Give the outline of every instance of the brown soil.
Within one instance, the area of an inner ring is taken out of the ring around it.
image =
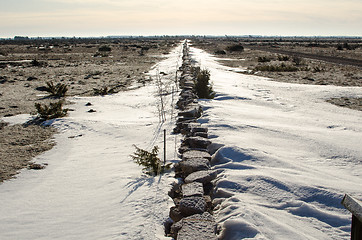
[[[274,81],[303,84],[322,85],[351,86],[362,87],[362,39],[334,39],[334,38],[315,40],[309,39],[273,39],[253,38],[227,39],[211,38],[209,39],[196,39],[192,42],[194,46],[202,49],[223,59],[219,62],[227,66],[240,68],[248,70],[244,72],[240,71],[241,74],[252,74],[269,78]],[[338,99],[331,99],[327,101],[342,107],[346,107],[358,110],[362,110],[361,103],[361,98],[340,98]],[[229,47],[234,45],[243,45],[244,51],[230,51]],[[265,71],[259,70],[270,66],[274,66],[275,71]],[[281,71],[281,66],[291,69],[295,68],[296,71]]]
[[[0,182],[10,178],[16,174],[21,169],[26,167],[33,168],[40,167],[30,162],[32,158],[43,152],[51,149],[55,145],[50,139],[56,131],[54,128],[37,126],[38,125],[31,125],[27,127],[20,125],[16,125],[8,126],[10,125],[3,127],[0,131]]]
[[[144,84],[149,80],[144,74],[179,42],[179,39],[151,39],[135,38],[125,39],[68,39],[16,41],[0,41],[0,118],[26,113],[36,114],[35,103],[48,104],[60,99],[49,98],[47,92],[38,90],[49,82],[66,84],[69,89],[66,96],[93,96],[95,93],[94,89],[112,89],[116,92],[126,90],[131,86]],[[0,121],[0,182],[13,177],[20,168],[29,167],[40,170],[41,166],[28,162],[35,156],[52,148],[54,143],[49,140],[56,131],[54,129],[33,125],[27,127],[20,125],[8,126]],[[112,51],[99,51],[102,46],[109,46]]]

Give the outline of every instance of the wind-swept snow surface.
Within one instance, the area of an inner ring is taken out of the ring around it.
[[[215,210],[215,215],[219,223],[223,224],[223,239],[349,239],[351,214],[340,204],[345,192],[362,200],[362,112],[338,107],[325,102],[325,98],[347,96],[362,97],[362,88],[290,84],[271,81],[267,79],[238,73],[241,70],[220,66],[213,57],[198,49],[191,48],[194,59],[200,63],[202,67],[210,70],[216,96],[214,100],[201,100],[201,104],[204,108],[204,115],[200,121],[208,126],[213,143],[221,143],[225,145],[214,156],[214,168],[224,170],[216,182],[216,195],[220,203]]]
[[[0,240],[25,239],[95,239],[164,239],[163,223],[168,217],[169,208],[173,203],[167,194],[174,179],[171,173],[158,177],[148,177],[142,176],[141,168],[134,163],[129,155],[135,152],[133,144],[150,151],[154,145],[163,146],[163,128],[168,132],[168,160],[175,159],[175,144],[179,141],[169,133],[174,126],[172,117],[172,94],[163,96],[167,121],[160,125],[158,110],[159,98],[155,96],[159,89],[154,83],[150,85],[109,96],[84,98],[76,97],[69,99],[76,103],[70,107],[76,110],[70,116],[56,121],[51,124],[60,129],[61,133],[56,135],[57,145],[50,151],[36,158],[39,163],[47,162],[49,166],[41,171],[32,171],[24,170],[17,178],[0,184]],[[165,85],[162,88],[169,93],[175,79],[176,70],[181,62],[182,43],[149,73],[154,80],[158,76]],[[88,113],[88,109],[95,109],[95,113]],[[91,101],[92,106],[84,106]],[[160,156],[164,156],[161,149]]]

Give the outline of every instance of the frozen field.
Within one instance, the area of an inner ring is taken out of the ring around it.
[[[214,100],[200,100],[205,115],[199,121],[207,125],[213,142],[226,145],[214,156],[215,168],[223,170],[216,182],[216,199],[220,202],[215,211],[215,217],[223,227],[224,239],[349,239],[350,215],[340,204],[344,194],[348,193],[357,198],[362,199],[362,124],[362,112],[338,107],[325,102],[325,98],[345,96],[362,96],[362,89],[330,86],[301,85],[276,82],[263,78],[236,73],[241,70],[220,66],[212,56],[196,48],[191,48],[193,56],[203,67],[210,70],[216,96]],[[164,239],[163,224],[173,203],[167,194],[174,179],[171,172],[160,177],[150,178],[142,176],[140,167],[133,163],[129,155],[134,152],[133,145],[149,150],[155,145],[162,146],[163,129],[167,129],[168,137],[167,155],[169,160],[177,159],[175,150],[181,136],[169,135],[175,125],[172,95],[166,97],[167,122],[159,124],[157,86],[154,84],[109,96],[86,98],[75,97],[70,99],[75,102],[71,116],[52,122],[61,132],[56,135],[57,147],[36,158],[36,162],[50,164],[42,171],[23,170],[17,178],[0,184],[0,240],[27,239]],[[171,90],[176,70],[180,64],[181,44],[149,73],[155,78],[158,71],[167,90]],[[92,108],[98,112],[87,113]],[[89,107],[84,106],[89,102],[93,104]]]

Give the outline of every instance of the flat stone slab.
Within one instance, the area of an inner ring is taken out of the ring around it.
[[[216,235],[217,225],[214,219],[210,213],[206,212],[202,214],[197,214],[184,218],[172,226],[173,232],[177,232],[177,240],[193,240],[197,239],[216,240],[218,239]]]
[[[208,152],[195,150],[189,150],[191,151],[184,152],[182,155],[182,160],[185,160],[193,158],[204,158],[210,161],[211,160],[211,156]]]
[[[208,160],[204,158],[188,158],[190,159],[180,161],[178,165],[179,165],[179,167],[184,176],[186,176],[192,173],[197,171],[206,170],[210,169],[210,165],[209,160]]]
[[[216,178],[217,176],[217,171],[211,170],[203,170],[205,171],[200,171],[189,174],[185,179],[185,183],[198,182],[205,184],[210,182]]]
[[[191,196],[193,197],[188,197],[181,199],[181,201],[179,203],[179,210],[183,216],[187,217],[188,216],[205,212],[207,205],[205,200],[203,197],[195,196]]]
[[[181,188],[182,188],[182,194],[184,198],[186,197],[197,196],[202,197],[204,194],[203,184],[198,182],[191,182],[193,183],[183,184]]]

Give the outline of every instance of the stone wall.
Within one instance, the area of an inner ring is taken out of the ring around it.
[[[180,68],[181,74],[179,84],[181,91],[177,105],[179,111],[178,116],[174,130],[174,134],[180,134],[184,135],[179,152],[183,158],[175,165],[175,177],[180,179],[179,183],[174,185],[169,192],[169,196],[173,199],[175,206],[171,207],[169,215],[172,221],[167,230],[167,234],[177,240],[194,239],[217,239],[217,225],[212,215],[213,211],[212,199],[213,189],[212,181],[217,177],[217,171],[211,170],[210,162],[211,158],[209,150],[211,142],[208,138],[208,129],[196,121],[202,116],[202,107],[198,104],[197,97],[193,92],[195,77],[192,71],[192,61],[189,55],[189,48],[186,41],[183,48],[183,63]]]

